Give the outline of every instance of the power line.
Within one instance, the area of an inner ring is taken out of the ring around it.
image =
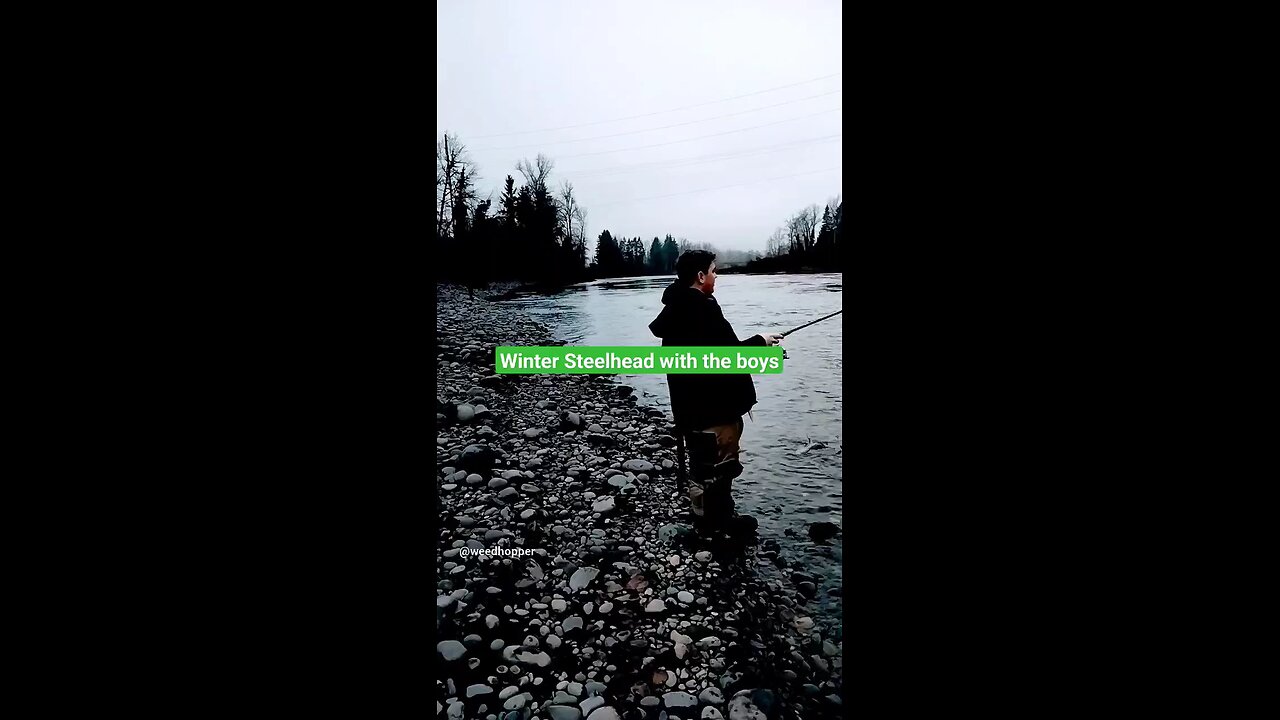
[[[841,170],[842,169],[838,167],[761,179],[745,183],[673,193],[662,195],[627,199],[593,204],[592,207],[598,207],[630,202],[642,201],[711,191],[751,185],[772,180],[776,180]]]
[[[556,157],[559,160],[596,155],[657,147],[687,142],[741,132],[784,123],[816,116],[832,112],[839,112],[842,108],[834,108],[811,114],[739,129],[699,136],[687,139],[627,148],[623,148]]]
[[[704,163],[778,152],[795,147],[842,138],[842,134],[835,134],[772,147],[752,149],[744,152],[734,152],[692,157],[683,159],[626,165],[571,172],[575,178],[586,177],[604,177],[655,168],[691,166]]]
[[[762,110],[779,107],[817,98],[828,96],[842,92],[841,90],[837,90],[766,106],[759,107],[728,114],[657,127],[578,139],[524,144],[516,146],[509,146],[490,148],[481,148],[474,151],[478,152],[501,150],[516,149],[549,145],[576,143],[655,131],[699,123],[756,112]]]
[[[471,139],[485,139],[490,138],[578,128],[652,116],[729,101],[807,84],[838,76],[843,73],[835,73],[833,74],[785,85],[727,98],[699,103],[666,110],[614,119],[598,121],[554,128],[550,128],[475,136],[471,136]]]

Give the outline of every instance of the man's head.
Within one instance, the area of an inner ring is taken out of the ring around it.
[[[716,277],[715,254],[704,250],[690,250],[680,255],[676,263],[676,271],[679,282],[699,290],[707,295],[713,295]]]

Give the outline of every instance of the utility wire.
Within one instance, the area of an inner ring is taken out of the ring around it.
[[[480,152],[526,148],[531,147],[541,147],[546,145],[569,144],[656,131],[716,120],[783,106],[840,93],[841,89],[766,106],[759,107],[732,113],[663,126],[592,137],[577,139],[524,144],[520,145],[489,148],[479,148],[474,152]]]
[[[724,153],[672,160],[576,171],[572,171],[574,178],[585,177],[593,178],[624,174],[629,172],[690,166],[711,162],[715,162],[778,152],[796,147],[842,138],[842,134],[834,134],[777,146],[753,149],[741,152]]]
[[[727,98],[699,103],[661,111],[612,119],[552,128],[473,136],[469,139],[485,139],[490,138],[578,128],[652,116],[729,101],[807,84],[838,76],[843,73],[836,73],[812,79]]]
[[[634,147],[575,154],[557,157],[556,160],[570,159],[576,157],[581,157],[657,147],[693,141],[706,138],[726,135],[761,128],[816,116],[832,112],[839,112],[842,108],[833,108],[820,112],[744,128],[705,135],[692,137],[687,139]]]
[[[650,200],[711,191],[751,185],[772,180],[783,179],[833,171],[838,171],[842,168],[836,167],[806,172],[761,179],[745,183],[686,191],[661,195],[612,201],[601,203],[594,203],[591,207],[597,207],[632,202]]]

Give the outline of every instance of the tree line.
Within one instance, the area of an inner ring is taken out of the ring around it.
[[[841,272],[843,268],[843,201],[837,196],[828,201],[819,214],[819,205],[813,204],[795,213],[767,239],[765,257],[748,263],[743,270],[747,272]]]
[[[555,186],[550,178],[555,163],[543,154],[517,162],[515,169],[524,182],[518,184],[512,175],[506,175],[502,190],[482,197],[477,187],[480,170],[456,135],[446,133],[437,144],[436,189],[436,265],[442,278],[478,287],[495,280],[514,280],[556,286],[592,279],[652,274],[673,275],[677,256],[690,249],[705,249],[717,254],[719,266],[745,263],[745,271],[770,272],[780,270],[837,269],[840,229],[842,225],[842,203],[837,199],[828,203],[819,228],[816,204],[796,214],[767,242],[765,258],[754,252],[732,251],[721,253],[707,243],[693,243],[670,234],[647,243],[640,237],[622,237],[605,230],[596,237],[594,253],[587,252],[587,211],[580,203],[572,183],[566,180]]]

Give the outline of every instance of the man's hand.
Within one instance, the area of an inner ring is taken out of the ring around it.
[[[766,343],[766,346],[772,346],[780,344],[783,339],[783,335],[780,333],[762,333],[761,335],[764,339]]]

